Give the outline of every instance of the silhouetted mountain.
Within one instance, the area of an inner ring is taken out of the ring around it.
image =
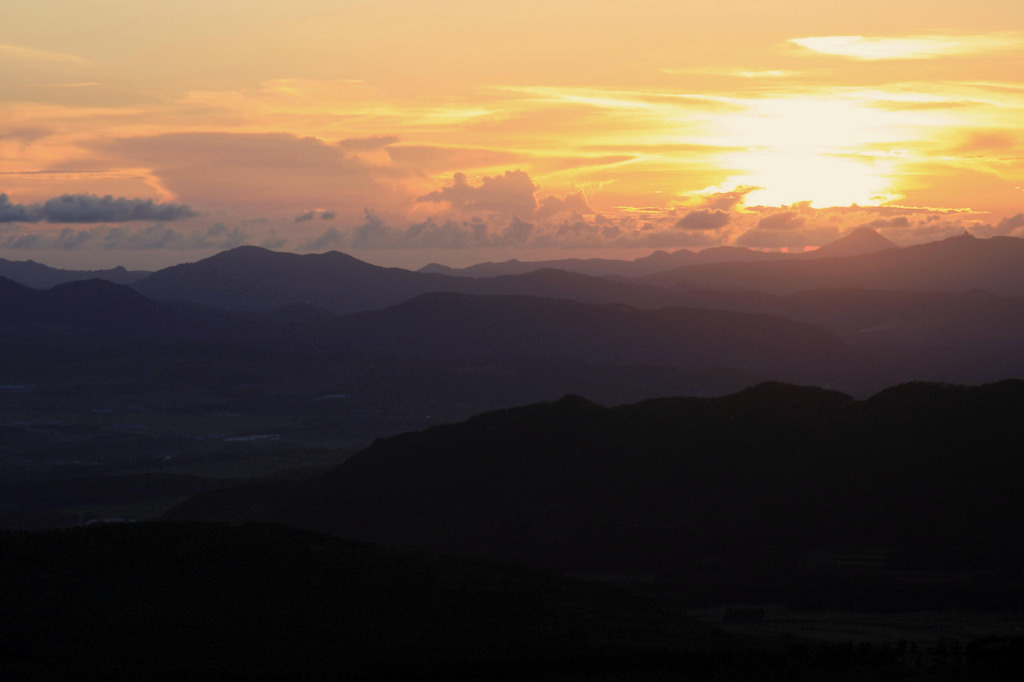
[[[809,258],[834,257],[846,257],[863,255],[894,248],[899,248],[897,244],[886,238],[871,228],[860,227],[852,230],[847,234],[834,241],[824,245],[816,250],[802,255]]]
[[[125,286],[101,279],[74,281],[41,291],[18,284],[8,279],[0,278],[0,326],[12,330],[45,329],[57,334],[64,332],[95,333],[106,339],[121,340],[146,337],[167,338],[167,334],[176,335],[175,328],[183,324],[183,319],[170,308],[153,301]]]
[[[779,294],[826,288],[834,289],[921,290],[954,292],[981,289],[1004,295],[1024,295],[1024,240],[1012,237],[975,238],[966,234],[940,241],[845,258],[804,258],[752,263],[724,263],[688,266],[646,277],[641,280],[656,285],[684,289],[722,289],[758,291]]]
[[[898,371],[893,376],[965,383],[977,383],[1024,376],[1024,360],[1018,350],[1024,346],[1024,297],[1001,296],[978,290],[951,293],[936,291],[889,291],[869,289],[839,290],[823,289],[778,296],[758,292],[691,290],[682,294],[684,305],[758,313],[791,319],[827,329],[855,347],[866,350]]]
[[[774,260],[794,256],[778,252],[762,252],[740,247],[722,247],[709,248],[698,252],[683,249],[672,252],[657,250],[647,256],[632,260],[606,259],[599,258],[583,259],[576,258],[539,261],[522,261],[515,259],[497,263],[487,262],[463,268],[452,268],[435,263],[422,267],[419,272],[471,277],[493,277],[504,275],[524,274],[544,269],[553,269],[601,277],[639,277],[691,264],[742,261]]]
[[[120,284],[127,284],[143,278],[151,273],[147,271],[130,271],[121,266],[105,270],[81,271],[63,270],[44,265],[31,260],[25,261],[11,261],[0,257],[0,277],[4,277],[27,286],[39,289],[46,289],[66,282],[90,279],[104,279]]]
[[[423,293],[439,291],[481,294],[523,294],[575,299],[593,303],[624,303],[645,307],[660,307],[675,301],[672,295],[648,285],[618,283],[579,274],[544,272],[482,280],[414,272],[396,268],[378,267],[339,252],[305,255],[275,252],[257,247],[246,246],[226,251],[201,261],[167,268],[133,284],[133,288],[152,298],[189,301],[231,310],[265,310],[298,305],[313,305],[340,313],[377,309],[396,304]]]
[[[918,384],[895,387],[864,401],[818,389],[768,383],[727,397],[661,399],[610,409],[576,398],[485,414],[463,422],[380,440],[323,477],[284,491],[255,513],[239,504],[239,496],[201,495],[171,514],[178,518],[238,518],[272,520],[386,545],[490,558],[586,574],[654,574],[654,589],[676,593],[692,602],[770,600],[799,605],[851,606],[858,598],[863,608],[951,605],[998,609],[1024,600],[1024,584],[1018,578],[1024,555],[1017,538],[1024,508],[1018,489],[1024,470],[1019,444],[1024,436],[1024,381],[1013,381],[973,388]],[[927,571],[961,570],[957,582],[936,584]],[[871,555],[856,571],[846,563],[858,552]]]
[[[659,249],[646,256],[631,260],[593,258],[589,259],[574,258],[537,261],[521,261],[516,259],[500,262],[485,262],[462,268],[452,268],[435,262],[423,267],[418,272],[469,277],[490,277],[528,273],[544,269],[553,269],[602,277],[641,277],[688,265],[737,262],[759,262],[785,260],[800,258],[843,257],[866,254],[897,247],[895,243],[869,228],[856,228],[846,235],[812,252],[802,253],[764,252],[741,247],[722,246],[709,248],[696,252],[685,249],[668,252]]]
[[[428,294],[385,310],[355,314],[345,317],[331,343],[335,348],[353,351],[452,359],[564,358],[604,364],[653,365],[692,369],[722,367],[775,377],[815,377],[814,381],[842,382],[853,374],[855,365],[865,370],[865,359],[823,330],[769,316],[675,307],[649,311],[623,306],[600,306],[532,297],[477,297],[454,294]]]
[[[265,313],[239,313],[150,300],[133,290],[101,280],[90,280],[38,291],[9,282],[0,287],[0,325],[12,329],[85,334],[96,340],[117,343],[133,340],[225,343],[283,351],[310,353],[348,353],[451,360],[496,361],[525,358],[571,360],[612,365],[662,365],[686,369],[727,368],[769,376],[827,376],[860,359],[829,333],[782,319],[744,313],[674,308],[646,311],[622,305],[589,305],[572,301],[523,296],[475,296],[448,293],[426,294],[384,310],[338,316],[311,306],[284,308]],[[535,274],[559,285],[576,276],[551,270]]]

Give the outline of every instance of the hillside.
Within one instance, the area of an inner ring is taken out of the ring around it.
[[[980,609],[1014,608],[1024,600],[1024,586],[1014,577],[1024,562],[1016,537],[1024,512],[1017,485],[1024,473],[1024,461],[1017,448],[1024,431],[1018,416],[1024,405],[1024,381],[971,388],[928,384],[899,385],[863,401],[825,390],[768,383],[727,397],[659,399],[611,409],[577,398],[484,414],[467,421],[380,440],[324,476],[254,502],[243,493],[201,495],[171,513],[172,518],[273,520],[383,545],[489,558],[581,574],[653,576],[647,588],[694,603],[779,600],[792,606],[885,608],[969,606]],[[871,557],[861,570],[843,570],[858,551]]]

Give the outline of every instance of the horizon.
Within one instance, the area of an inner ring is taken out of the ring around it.
[[[381,267],[405,269],[415,271],[430,265],[439,265],[457,269],[483,264],[516,261],[525,263],[564,260],[580,260],[595,259],[628,262],[648,257],[659,252],[669,254],[685,251],[695,253],[725,247],[754,251],[799,254],[809,254],[818,250],[821,246],[798,249],[757,249],[727,245],[716,245],[696,248],[666,249],[556,249],[524,251],[511,249],[466,249],[454,253],[450,250],[380,250],[360,251],[349,249],[330,249],[318,252],[297,253],[292,251],[245,243],[209,253],[196,251],[193,258],[188,258],[189,252],[156,252],[153,268],[130,267],[121,262],[90,268],[60,267],[61,258],[47,258],[48,253],[43,253],[43,260],[28,258],[13,259],[0,257],[9,262],[31,262],[63,270],[106,270],[120,268],[131,271],[155,271],[169,267],[197,262],[218,254],[244,247],[254,247],[278,253],[294,253],[298,255],[321,255],[334,252],[340,252],[367,263]],[[860,227],[852,230],[823,246],[842,241],[855,232],[866,232],[882,237],[879,232],[870,228]],[[919,243],[923,244],[963,237],[978,238],[966,231],[960,234]],[[917,244],[902,245],[893,243],[895,249]],[[432,254],[439,257],[433,260],[429,259]]]
[[[205,1],[201,10],[86,0],[54,17],[27,0],[10,0],[0,40],[0,256],[72,269],[153,268],[194,260],[246,243],[299,253],[341,250],[377,264],[416,268],[433,261],[457,267],[485,260],[587,257],[728,245],[762,249],[811,249],[865,225],[903,246],[970,232],[977,236],[1024,235],[1024,137],[1018,131],[1024,108],[1024,80],[1017,65],[1024,47],[1024,10],[1005,0],[958,2],[765,3],[738,0],[691,8],[650,0],[627,7],[611,3],[474,3],[446,0],[429,8],[403,0],[343,5],[312,0],[293,3]]]

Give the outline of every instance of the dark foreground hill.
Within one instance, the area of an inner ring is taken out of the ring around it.
[[[36,533],[0,532],[0,678],[15,680],[338,680],[342,679],[401,680],[666,680],[839,682],[845,680],[1019,680],[1021,641],[1007,639],[906,646],[778,641],[727,636],[680,613],[610,587],[491,563],[384,550],[278,526],[150,523],[122,524]]]
[[[975,388],[921,384],[898,385],[862,402],[831,391],[767,383],[728,397],[661,399],[610,409],[576,398],[485,414],[463,422],[380,440],[321,478],[275,490],[202,495],[171,513],[176,518],[271,520],[396,547],[427,549],[585,574],[647,576],[647,587],[697,604],[749,600],[821,607],[896,609],[947,606],[1016,610],[1024,607],[1024,553],[1017,537],[1024,520],[1024,460],[1018,447],[1024,437],[1024,382],[1010,381]]]
[[[626,669],[643,671],[645,656],[653,669],[670,661],[685,671],[696,648],[711,655],[729,645],[729,638],[680,614],[600,585],[493,564],[374,549],[322,535],[275,527],[152,523],[122,524],[37,533],[0,532],[0,676],[4,679],[144,679],[336,679],[340,677],[422,679],[437,676],[500,678],[546,672]]]

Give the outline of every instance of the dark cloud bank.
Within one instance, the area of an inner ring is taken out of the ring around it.
[[[93,223],[142,221],[146,220],[173,221],[193,217],[197,214],[187,205],[155,202],[150,199],[131,199],[123,197],[101,196],[90,194],[67,194],[36,204],[16,204],[11,202],[6,193],[0,193],[0,223],[20,222],[31,223],[43,222],[54,223]]]

